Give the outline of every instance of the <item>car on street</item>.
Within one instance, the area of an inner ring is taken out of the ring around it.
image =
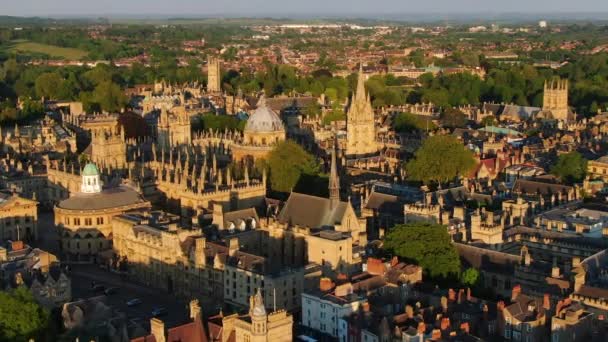
[[[141,299],[137,298],[132,298],[134,299],[131,299],[126,302],[127,306],[131,307],[136,306],[142,303]]]
[[[157,317],[165,315],[168,313],[167,309],[163,307],[158,307],[153,309],[151,314],[152,314],[153,317]]]

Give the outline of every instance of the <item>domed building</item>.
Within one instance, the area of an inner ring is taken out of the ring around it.
[[[104,189],[100,171],[94,163],[88,163],[81,172],[81,191],[58,203],[54,208],[55,218],[55,225],[59,228],[61,236],[61,249],[70,261],[90,261],[99,260],[100,253],[111,249],[112,245],[111,240],[112,227],[111,222],[113,217],[135,209],[151,208],[150,203],[143,198],[138,191],[126,185],[121,185]]]
[[[249,157],[253,159],[265,158],[275,145],[286,139],[286,132],[284,124],[278,114],[266,105],[265,97],[262,97],[259,101],[256,109],[249,118],[244,129],[243,138],[240,142],[232,146],[233,159],[239,161]]]

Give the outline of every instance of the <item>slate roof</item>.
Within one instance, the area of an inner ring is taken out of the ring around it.
[[[340,223],[350,203],[341,201],[333,208],[331,208],[331,201],[327,198],[314,196],[292,192],[281,211],[278,218],[280,222],[312,228],[317,228],[330,227]]]

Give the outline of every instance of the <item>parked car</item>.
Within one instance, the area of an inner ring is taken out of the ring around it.
[[[162,307],[157,307],[152,310],[152,316],[154,317],[163,316],[167,314],[168,313],[166,308]]]
[[[142,303],[141,299],[137,298],[133,298],[135,299],[130,299],[130,300],[126,302],[127,306],[131,307],[139,305]]]

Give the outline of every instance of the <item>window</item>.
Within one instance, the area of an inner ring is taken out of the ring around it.
[[[98,217],[97,220],[97,224],[100,225],[104,224],[104,218],[102,217]]]
[[[92,218],[85,218],[85,225],[90,226],[92,225]]]

